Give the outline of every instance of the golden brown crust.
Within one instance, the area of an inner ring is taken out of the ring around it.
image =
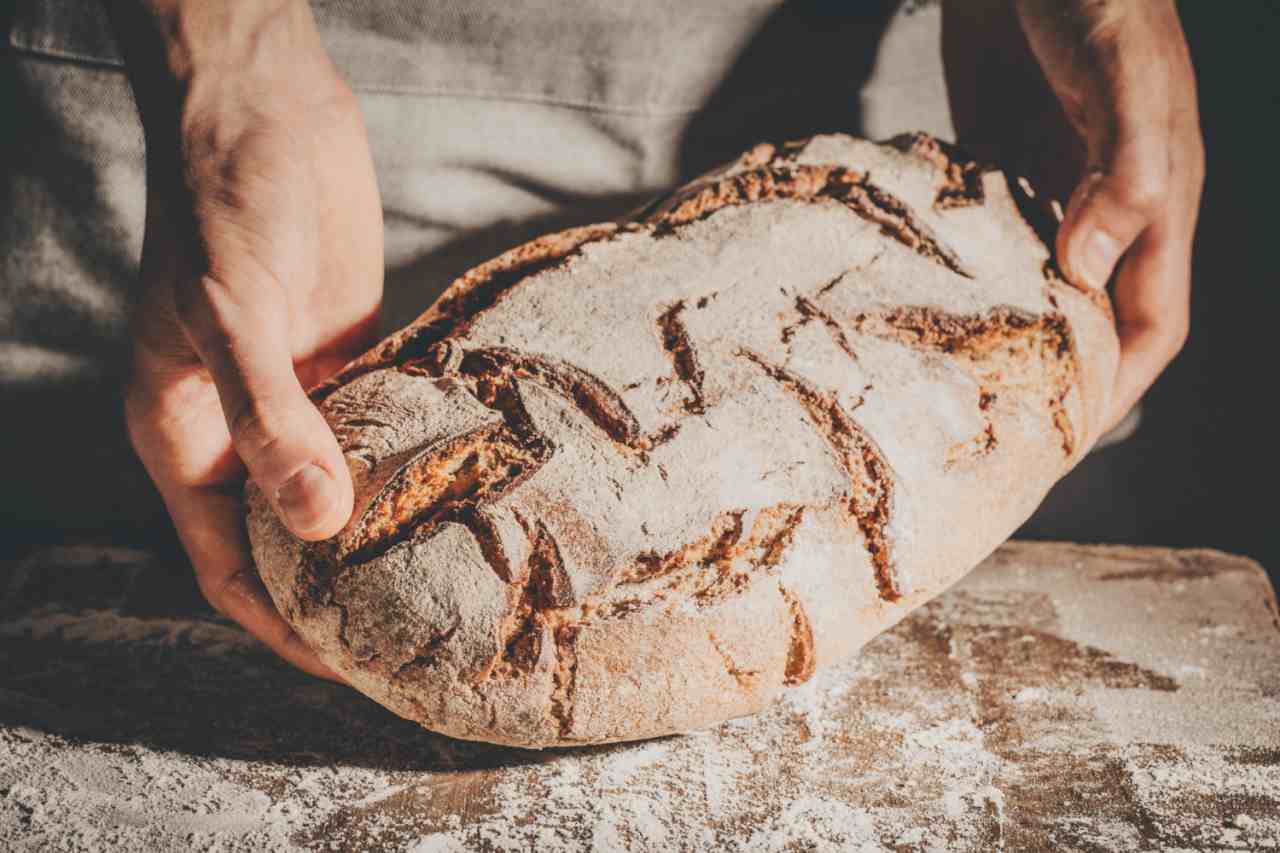
[[[427,312],[311,393],[338,434],[357,484],[357,514],[335,540],[305,546],[286,533],[251,486],[249,530],[260,571],[283,614],[329,665],[396,712],[453,736],[529,746],[623,740],[687,730],[753,711],[827,662],[845,656],[956,580],[1005,538],[1098,436],[1117,350],[1104,295],[1067,286],[1054,275],[1048,251],[1025,221],[1005,180],[925,135],[878,144],[838,136],[760,147],[655,205],[641,223],[588,226],[535,240],[465,274]]]

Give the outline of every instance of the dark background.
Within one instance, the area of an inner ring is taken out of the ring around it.
[[[1146,397],[1141,427],[1131,439],[1095,454],[1054,489],[1039,517],[1019,534],[1028,537],[1216,548],[1257,558],[1280,580],[1280,540],[1274,519],[1272,487],[1277,471],[1273,395],[1278,384],[1277,322],[1280,305],[1273,259],[1279,242],[1274,209],[1280,188],[1276,130],[1280,93],[1280,4],[1260,1],[1223,4],[1192,0],[1179,4],[1196,67],[1207,156],[1207,179],[1195,249],[1192,328],[1188,345]],[[0,555],[12,554],[40,543],[67,539],[55,521],[0,521]],[[170,540],[167,532],[131,527],[126,530],[76,530],[98,541]],[[0,130],[24,119],[11,93],[0,88]],[[991,90],[999,100],[1000,59],[993,55],[986,75],[997,82]],[[741,142],[720,126],[731,154]],[[859,48],[850,66],[875,54]],[[22,484],[8,478],[0,489],[21,490]],[[0,9],[0,26],[7,32],[8,9]],[[22,415],[15,411],[2,411],[0,423]],[[801,135],[785,127],[766,136]],[[22,211],[2,211],[1,216],[22,216]],[[854,76],[867,70],[851,67]]]

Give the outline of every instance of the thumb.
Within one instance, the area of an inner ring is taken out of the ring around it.
[[[260,281],[231,284],[207,275],[178,295],[175,308],[188,338],[214,380],[235,451],[287,527],[298,537],[314,540],[332,536],[344,526],[352,512],[353,490],[349,473],[333,433],[302,388],[295,373],[289,344],[288,305],[282,288],[271,276],[263,274]]]
[[[1074,191],[1057,238],[1057,254],[1067,276],[1075,282],[1097,290],[1105,287],[1121,258],[1156,217],[1165,201],[1169,183],[1167,142],[1154,133],[1146,138],[1129,138],[1117,144],[1106,161],[1090,170]]]

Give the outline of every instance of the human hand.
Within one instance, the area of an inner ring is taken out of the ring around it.
[[[254,569],[244,525],[243,482],[247,472],[270,498],[287,527],[304,540],[336,534],[352,513],[352,481],[335,438],[303,390],[334,371],[371,342],[382,291],[382,212],[358,103],[322,49],[306,2],[119,2],[112,7],[146,133],[148,197],[139,300],[131,317],[135,353],[125,407],[131,440],[164,500],[208,601],[288,660],[311,673],[334,678],[277,613]]]
[[[990,49],[992,44],[961,48],[962,41],[994,40],[997,59],[971,54],[968,61],[987,68],[960,82],[948,79],[959,135],[997,144],[990,154],[1018,165],[1052,195],[1069,199],[1055,246],[1060,266],[1070,279],[1099,289],[1111,281],[1121,352],[1107,428],[1123,418],[1182,347],[1189,329],[1191,249],[1204,177],[1204,158],[1193,69],[1173,0],[1013,0],[1021,46],[998,34],[1013,16],[989,3],[949,5],[951,36],[944,31],[944,50],[953,54]],[[952,61],[948,73],[967,73]],[[1018,49],[1030,62],[1020,66]],[[977,105],[984,96],[996,102]]]

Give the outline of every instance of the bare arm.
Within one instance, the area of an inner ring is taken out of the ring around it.
[[[322,539],[340,530],[352,510],[352,483],[335,438],[303,390],[365,347],[373,331],[382,285],[382,233],[380,205],[363,123],[354,97],[323,50],[306,0],[106,0],[126,61],[145,130],[147,153],[147,212],[139,299],[132,316],[134,354],[125,410],[133,445],[159,488],[209,601],[295,664],[318,674],[329,674],[276,613],[253,568],[243,524],[240,493],[246,474],[262,487],[291,531],[306,539]]]

